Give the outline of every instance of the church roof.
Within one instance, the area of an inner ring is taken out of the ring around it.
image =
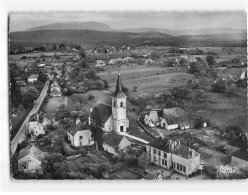
[[[120,77],[120,74],[118,74],[117,80],[116,87],[114,95],[114,97],[125,97],[125,95],[122,89],[122,85]]]
[[[102,124],[104,124],[109,118],[112,114],[112,106],[110,105],[105,104],[100,102],[97,103],[99,104],[96,104],[93,108],[92,113],[91,111],[90,116],[92,121],[97,121],[98,118],[100,118]]]

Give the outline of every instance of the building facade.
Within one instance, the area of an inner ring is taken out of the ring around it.
[[[149,161],[166,169],[173,169],[178,172],[184,175],[188,176],[197,171],[200,169],[200,154],[195,151],[192,149],[187,147],[180,144],[180,141],[174,142],[170,140],[164,139],[158,139],[153,142],[149,143],[146,147],[147,155]]]
[[[112,105],[105,104],[100,102],[90,109],[90,117],[89,121],[95,123],[98,121],[97,124],[100,121],[102,128],[105,132],[113,132],[111,131],[118,133],[126,133],[129,126],[129,120],[127,119],[126,110],[126,98],[127,98],[122,89],[121,78],[120,80],[120,75],[119,73],[117,80],[117,82],[115,92],[112,97]]]

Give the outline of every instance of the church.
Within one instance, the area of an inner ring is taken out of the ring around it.
[[[115,132],[119,134],[122,133],[126,133],[129,126],[129,120],[127,119],[126,112],[126,102],[127,96],[124,94],[121,81],[120,74],[118,74],[117,82],[115,91],[112,97],[112,105],[104,104],[106,103],[99,102],[90,109],[90,114],[89,123],[95,122],[101,123],[101,125],[102,129],[106,132]]]

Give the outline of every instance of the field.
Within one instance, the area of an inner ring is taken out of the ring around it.
[[[129,89],[129,93],[130,97],[136,96],[140,94],[146,93],[151,94],[157,94],[163,92],[168,89],[178,86],[187,84],[185,83],[193,76],[186,72],[186,69],[177,67],[169,68],[153,67],[149,67],[142,65],[143,66],[133,64],[132,66],[123,66],[119,69],[120,75],[121,73],[121,78],[123,85]],[[118,72],[118,68],[113,68],[110,72],[106,71],[98,74],[101,78],[107,80],[110,86],[110,90],[114,91],[116,83]],[[133,92],[133,86],[137,86],[137,92]]]
[[[208,92],[205,95],[204,101],[196,103],[188,102],[185,105],[185,110],[191,114],[195,115],[195,114],[209,119],[214,123],[221,126],[235,125],[239,125],[242,127],[243,131],[248,132],[247,127],[247,99],[246,94],[244,91],[242,96],[230,96],[226,94]]]

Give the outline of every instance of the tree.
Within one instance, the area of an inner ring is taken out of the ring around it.
[[[56,44],[53,44],[53,51],[56,51]]]
[[[43,73],[41,73],[38,75],[38,79],[37,77],[38,81],[39,81],[43,83],[45,83],[48,79],[48,78],[47,74]]]
[[[77,54],[83,59],[86,59],[87,55],[86,56],[86,51],[84,50],[79,50],[81,51]]]
[[[39,93],[37,89],[33,86],[29,86],[23,94],[22,99],[22,103],[25,108],[28,108],[33,106],[34,100],[35,100],[39,97]]]
[[[59,44],[59,48],[60,50],[64,50],[65,49],[65,45],[66,44],[63,43]]]
[[[136,92],[138,87],[136,86],[134,86],[133,89],[134,92]]]
[[[213,84],[211,85],[213,93],[214,92],[220,93],[225,91],[226,89],[226,85],[225,81],[224,81],[220,79],[221,80],[219,80]]]
[[[209,66],[217,64],[216,63],[216,62],[213,56],[212,55],[208,55],[206,58],[206,60]]]
[[[203,74],[205,71],[204,64],[201,62],[194,62],[190,63],[189,73],[193,74],[198,73],[199,74]]]
[[[10,83],[10,90],[11,94],[10,98],[11,102],[12,105],[17,106],[22,102],[22,95],[20,89],[20,88],[17,84],[15,80],[11,74]]]

